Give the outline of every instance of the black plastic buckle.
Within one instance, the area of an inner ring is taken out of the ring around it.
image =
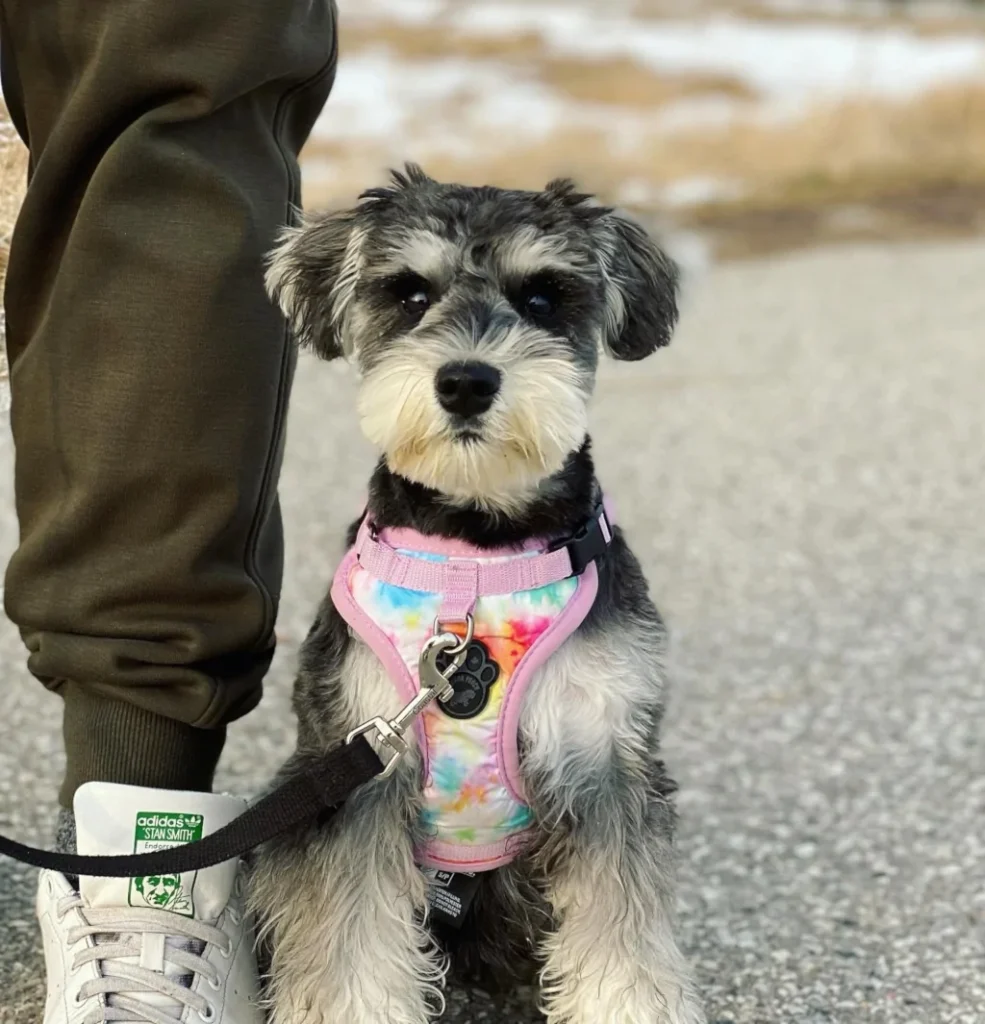
[[[594,561],[606,551],[611,541],[612,531],[605,519],[607,530],[603,530],[602,522],[605,516],[604,506],[600,503],[596,507],[591,518],[583,524],[574,536],[559,539],[550,545],[549,551],[555,551],[565,547],[569,553],[573,576],[580,576],[590,563]]]

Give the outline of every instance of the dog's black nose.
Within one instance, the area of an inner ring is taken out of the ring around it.
[[[465,417],[476,416],[488,410],[500,388],[502,374],[496,368],[482,362],[470,361],[447,364],[440,368],[436,376],[436,390],[440,404],[446,411]]]

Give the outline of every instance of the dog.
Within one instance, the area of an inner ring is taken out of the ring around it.
[[[674,939],[674,785],[658,753],[664,706],[666,633],[637,560],[606,510],[591,456],[587,412],[602,351],[620,360],[641,360],[669,342],[677,317],[677,268],[638,224],[560,179],[539,192],[443,184],[411,164],[347,211],[315,215],[286,230],[269,262],[267,285],[300,342],[326,359],[345,358],[359,373],[358,409],[363,431],[383,454],[369,482],[368,510],[348,533],[349,553],[303,645],[294,696],[298,747],[277,778],[286,780],[376,716],[393,717],[416,691],[433,631],[438,669],[456,685],[451,702],[433,701],[406,736],[408,749],[383,776],[358,789],[330,825],[309,827],[263,847],[252,872],[251,900],[270,959],[268,996],[273,1024],[423,1024],[442,1011],[444,982],[450,975],[495,988],[540,977],[542,1010],[550,1024],[700,1024],[704,1019],[689,969]],[[539,663],[517,623],[535,607],[543,630],[571,613],[566,639]],[[528,572],[527,557],[553,582],[502,599],[491,580]],[[445,735],[480,749],[479,781],[433,744]],[[459,921],[437,890],[457,880],[475,890]],[[429,579],[465,579],[466,596],[431,593]],[[513,662],[527,655],[524,693],[502,694],[522,673]],[[366,729],[386,761],[396,751]]]

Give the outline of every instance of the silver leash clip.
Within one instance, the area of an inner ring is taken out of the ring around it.
[[[379,742],[389,748],[390,754],[378,778],[386,778],[393,774],[399,760],[410,748],[404,734],[419,714],[434,700],[447,701],[454,695],[454,689],[449,679],[463,666],[474,632],[474,621],[472,615],[466,615],[466,634],[464,638],[450,632],[440,632],[440,622],[435,620],[434,633],[424,644],[419,659],[419,673],[420,689],[413,699],[393,718],[387,719],[377,716],[355,728],[346,736],[346,743],[350,743],[358,736],[375,731]],[[437,662],[442,653],[450,658],[444,669],[439,669]]]

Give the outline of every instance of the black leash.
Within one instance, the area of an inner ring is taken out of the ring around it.
[[[262,798],[229,824],[200,840],[159,852],[138,855],[86,856],[59,853],[33,848],[0,836],[0,854],[32,866],[72,876],[115,877],[120,878],[158,874],[179,874],[203,869],[233,859],[297,826],[317,820],[328,821],[355,788],[369,781],[383,771],[383,764],[365,737],[360,735],[334,749],[314,768],[289,780]]]
[[[104,856],[84,856],[58,853],[29,847],[0,835],[0,854],[35,867],[72,876],[127,878],[161,874],[177,874],[200,870],[238,857],[302,824],[328,821],[354,789],[376,777],[389,775],[408,746],[403,734],[426,705],[436,698],[446,700],[454,691],[448,680],[464,661],[467,645],[454,632],[434,635],[422,651],[420,667],[421,690],[397,716],[389,721],[376,717],[353,730],[344,742],[322,759],[317,767],[286,781],[224,827],[198,841],[149,854]],[[549,550],[566,547],[570,555],[572,575],[580,575],[588,565],[606,551],[614,536],[601,500],[590,518],[573,536],[557,541]],[[385,766],[366,738],[367,733],[375,731],[382,746],[390,747],[390,755]],[[442,652],[455,656],[439,669],[437,660]]]

